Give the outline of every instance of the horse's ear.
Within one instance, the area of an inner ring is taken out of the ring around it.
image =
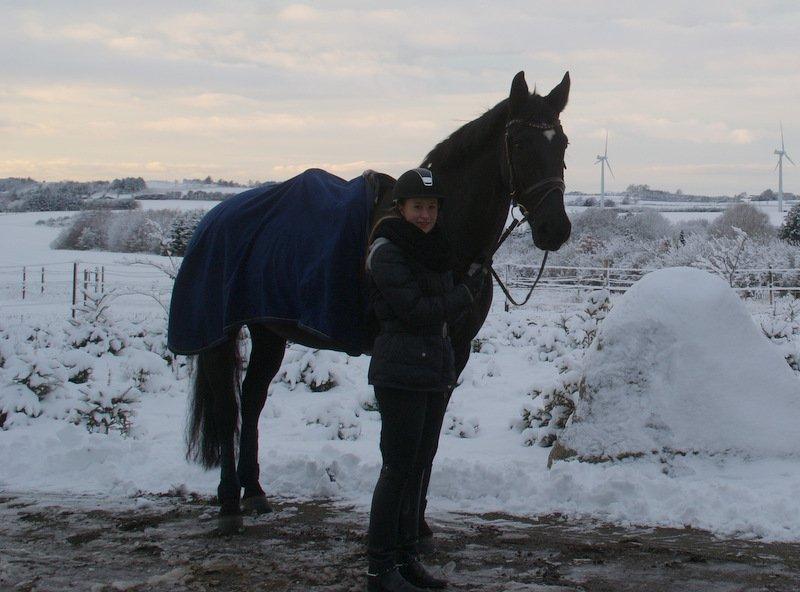
[[[509,99],[510,112],[515,112],[525,105],[529,97],[529,90],[525,79],[524,70],[517,73],[512,82]]]
[[[555,87],[551,91],[545,98],[549,105],[559,114],[565,107],[567,103],[570,89],[570,79],[569,72],[566,72],[561,82]]]

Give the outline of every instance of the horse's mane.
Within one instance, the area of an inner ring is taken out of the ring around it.
[[[473,157],[487,147],[495,136],[498,129],[505,125],[508,114],[508,99],[504,99],[477,118],[465,124],[433,148],[424,159],[421,166],[439,170],[452,168],[461,165],[469,157]],[[542,100],[542,97],[534,92],[530,98]],[[540,102],[536,100],[536,107],[541,106]]]
[[[479,117],[465,124],[433,148],[424,159],[422,166],[429,167],[433,169],[452,168],[462,164],[467,157],[474,157],[476,150],[480,151],[496,133],[498,127],[504,124],[508,115],[508,99],[504,99]]]

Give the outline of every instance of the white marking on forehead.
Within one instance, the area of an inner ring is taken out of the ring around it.
[[[548,129],[543,131],[544,136],[546,137],[548,141],[552,141],[552,140],[556,134],[556,131],[553,129]]]

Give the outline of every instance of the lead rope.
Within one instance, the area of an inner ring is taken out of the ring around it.
[[[484,260],[484,266],[488,263],[489,270],[508,300],[516,306],[522,306],[528,302],[544,271],[549,251],[545,251],[538,274],[533,284],[522,302],[516,301],[491,264],[492,257],[517,226],[528,220],[528,212],[520,207],[523,217],[519,219],[515,218],[509,226],[503,233],[493,249],[487,255]],[[548,178],[527,189],[525,193],[542,185],[556,181],[560,182],[546,191],[534,208],[534,211],[542,203],[549,193],[563,186],[563,180],[556,178]]]
[[[543,259],[537,276],[533,284],[530,288],[525,298],[522,302],[517,302],[513,297],[492,266],[489,267],[492,275],[499,285],[509,301],[516,306],[524,306],[529,300],[533,291],[541,278],[543,274],[549,251],[545,251]]]

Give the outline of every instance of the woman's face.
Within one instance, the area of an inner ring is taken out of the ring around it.
[[[437,220],[439,204],[437,198],[409,198],[400,204],[399,209],[401,214],[406,221],[413,224],[426,233],[430,232],[433,228]]]

